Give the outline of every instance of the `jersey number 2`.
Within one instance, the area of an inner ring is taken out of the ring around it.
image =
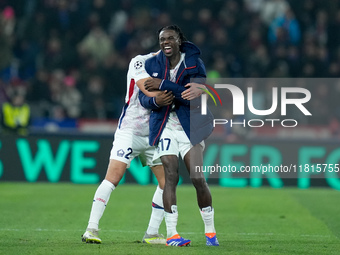
[[[130,154],[134,151],[130,148],[127,149],[128,152],[125,156],[126,159],[129,159]]]

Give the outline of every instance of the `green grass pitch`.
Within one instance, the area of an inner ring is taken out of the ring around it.
[[[220,247],[206,247],[205,243],[203,223],[197,206],[194,187],[185,185],[179,186],[177,191],[179,215],[178,230],[181,235],[192,240],[191,247],[168,247],[161,245],[152,246],[140,242],[147,227],[151,209],[151,199],[156,186],[121,185],[113,192],[108,205],[100,223],[102,245],[81,243],[81,236],[86,228],[93,196],[98,185],[79,185],[64,183],[57,184],[41,183],[32,184],[24,183],[0,183],[0,254],[148,254],[289,254],[340,254],[340,191],[317,188],[306,190],[299,190],[295,188],[276,189],[268,188],[257,188],[233,189],[211,186],[215,211],[215,221]],[[165,225],[163,221],[160,231],[165,235]]]

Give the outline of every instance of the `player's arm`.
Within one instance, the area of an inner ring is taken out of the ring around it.
[[[184,87],[177,84],[168,80],[162,80],[160,84],[159,85],[159,90],[165,90],[172,91],[176,99],[187,104],[188,104],[187,100],[191,100],[196,98],[200,96],[202,94],[200,89],[198,88],[205,85],[200,85],[196,82],[197,85],[193,85],[192,83],[188,83],[191,85],[186,84]],[[191,78],[195,78],[195,80],[201,82],[199,83],[204,83],[206,79],[206,72],[204,64],[202,60],[198,58],[197,62],[198,72],[191,76]],[[187,91],[189,86],[189,91],[185,93],[184,92]],[[185,97],[182,96],[183,92],[184,93]],[[189,97],[188,99],[188,95],[192,95]]]
[[[150,92],[145,89],[144,86],[144,82],[151,78],[145,78],[137,81],[136,84],[140,90],[144,95],[142,95],[143,101],[143,105],[141,101],[141,103],[143,107],[150,109],[157,109],[160,107],[165,106],[171,104],[174,98],[171,91],[154,91]],[[141,94],[140,92],[139,95]]]
[[[129,70],[131,67],[132,72],[134,72],[133,75],[135,78],[137,87],[147,96],[150,97],[154,97],[158,94],[156,92],[152,92],[145,89],[144,84],[147,80],[152,79],[147,72],[145,68],[145,60],[138,56],[131,60],[131,62],[129,66]],[[160,50],[155,53],[151,54],[154,56],[157,55],[162,51]],[[134,66],[134,70],[133,68]]]
[[[149,79],[151,78],[149,77],[138,80],[136,83],[140,91],[139,92],[139,98],[141,105],[145,108],[150,109],[152,110],[157,109],[160,107],[156,102],[156,97],[159,92],[160,91],[150,91],[146,90],[144,86],[144,82]]]
[[[188,83],[188,84],[184,86],[187,88],[181,95],[183,99],[189,100],[193,100],[193,99],[197,98],[203,94],[205,89],[206,89],[206,86],[202,84],[196,83]]]
[[[165,91],[153,92],[157,94],[156,95],[155,97],[149,97],[142,92],[142,90],[140,90],[139,93],[139,98],[141,105],[145,108],[153,110],[159,109],[160,107],[165,106],[172,104],[174,97],[171,91]]]
[[[193,77],[191,78],[194,78],[195,82],[191,82],[185,85],[186,90],[181,94],[182,98],[186,100],[190,100],[190,104],[193,106],[199,106],[200,102],[199,98],[204,92],[205,89],[206,91],[206,87],[204,84],[206,81],[206,72],[204,64],[202,60],[198,58],[198,62],[197,64],[199,69],[197,74]]]
[[[174,99],[179,101],[183,104],[185,105],[189,105],[190,102],[187,100],[182,98],[181,93],[185,91],[186,90],[184,87],[180,86],[179,85],[168,80],[164,80],[156,78],[150,78],[144,82],[144,86],[146,90],[150,92],[158,90],[165,91],[171,91],[174,97]],[[164,86],[163,85],[163,84],[168,84]],[[164,89],[167,88],[169,89]]]
[[[201,96],[202,93],[204,92],[203,89],[206,89],[206,86],[202,84],[196,83],[189,83],[184,86],[185,87],[179,86],[177,84],[167,80],[163,80],[163,86],[160,86],[160,90],[162,88],[171,88],[173,85],[174,91],[171,90],[175,96],[175,100],[179,100],[182,104],[187,105],[191,104],[194,105],[199,105],[199,101],[198,103],[197,100],[193,100]],[[196,78],[205,80],[205,77],[194,77]]]
[[[150,77],[146,77],[148,78],[144,78],[137,81],[136,84],[140,90],[141,91],[145,94],[144,95],[148,96],[149,97],[155,97],[158,93],[158,91],[154,90],[156,91],[149,91],[145,89],[144,84],[146,80],[147,82],[147,80],[152,78]]]
[[[172,91],[173,95],[175,96],[175,100],[179,101],[186,106],[190,104],[189,100],[192,100],[198,98],[206,87],[202,84],[194,83],[189,83],[184,86],[186,87],[179,86],[175,83],[168,80],[161,79],[155,78],[150,78],[144,82],[144,86],[146,90],[150,91],[161,90],[165,90]],[[198,73],[191,78],[194,78],[200,80],[204,83],[206,76],[206,72],[205,67],[203,62],[200,58],[198,61]],[[197,104],[197,102],[191,102],[191,103]],[[198,100],[193,100],[196,101]]]
[[[186,98],[182,100],[185,100],[189,102],[191,106],[200,106],[201,104],[200,96],[201,96],[204,91],[201,89],[207,89],[205,88],[207,87],[200,83],[196,83],[189,83],[184,86],[187,88],[185,92],[182,93],[183,98]],[[199,79],[202,79],[202,84],[204,80],[205,82],[205,77],[199,77]]]
[[[181,86],[178,86],[178,84],[171,82],[172,81],[156,78],[149,78],[151,79],[147,79],[144,83],[144,86],[146,90],[151,91],[161,90],[163,91],[167,90],[168,91],[172,91],[172,92],[176,98],[177,97],[186,89]]]

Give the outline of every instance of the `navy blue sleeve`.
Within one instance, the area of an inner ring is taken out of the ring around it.
[[[139,94],[139,100],[141,104],[144,108],[153,110],[158,109],[159,109],[159,107],[156,103],[155,97],[150,97],[146,96],[140,89]]]
[[[160,83],[159,89],[165,91],[163,90],[171,91],[175,97],[175,101],[176,100],[185,105],[196,104],[197,104],[195,99],[195,101],[191,100],[191,102],[182,98],[181,93],[188,89],[184,87],[185,83],[183,86],[179,86],[175,83],[168,80],[162,80],[161,85]],[[198,59],[197,63],[198,69],[198,73],[197,73],[190,78],[198,78],[205,81],[206,76],[206,72],[204,64],[202,60]]]
[[[172,91],[173,95],[176,97],[180,96],[182,92],[186,90],[187,89],[182,86],[177,86],[179,85],[175,83],[168,80],[162,80],[161,85],[160,83],[159,89],[165,91],[163,90]]]
[[[162,81],[160,85],[159,89],[163,91],[165,90],[170,91],[172,92],[176,100],[180,101],[181,103],[185,105],[189,105],[189,101],[182,98],[181,93],[187,89],[188,88],[182,87],[184,86],[179,86],[179,85],[168,80],[162,80]]]

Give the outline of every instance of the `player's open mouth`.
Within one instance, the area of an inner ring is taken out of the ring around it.
[[[164,47],[164,51],[167,55],[168,54],[172,52],[172,48],[168,46]]]

